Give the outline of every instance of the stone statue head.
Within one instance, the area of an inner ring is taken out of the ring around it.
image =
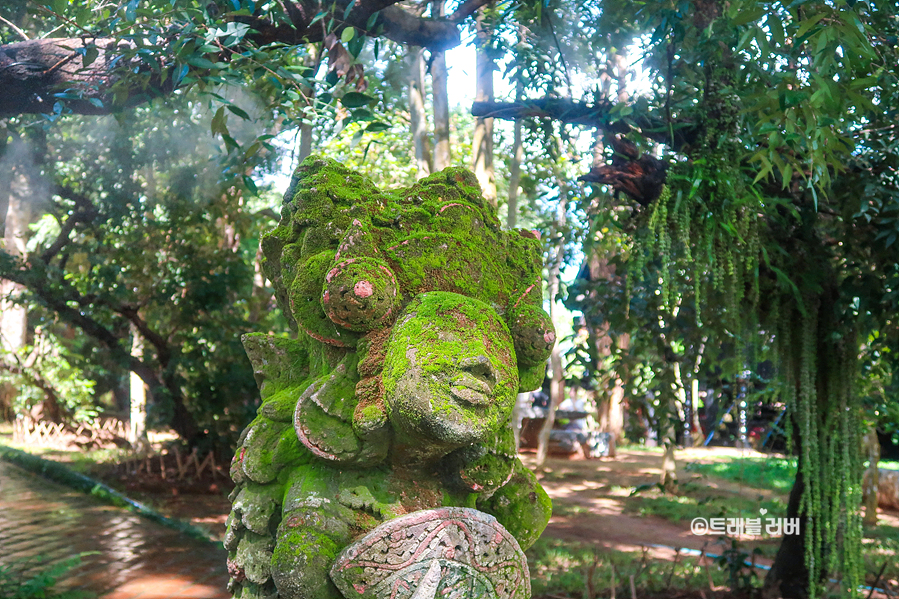
[[[356,459],[344,455],[343,461],[369,461],[382,454],[370,445],[384,441],[391,423],[398,442],[431,444],[420,454],[435,454],[485,439],[509,418],[517,391],[528,391],[540,386],[555,335],[549,316],[542,310],[541,247],[534,233],[502,230],[492,208],[484,201],[473,175],[463,169],[448,169],[398,193],[381,192],[367,180],[332,161],[314,159],[299,167],[288,190],[280,226],[263,238],[264,271],[275,286],[278,302],[291,324],[330,355],[353,353],[359,358],[352,429],[361,444]],[[316,446],[314,423],[301,441]]]
[[[401,526],[440,526],[444,505],[473,512],[447,512],[483,531],[484,539],[504,539],[502,547],[527,546],[536,539],[549,517],[549,502],[533,475],[520,465],[507,424],[518,392],[539,387],[556,333],[542,308],[541,247],[535,233],[503,230],[472,175],[463,169],[449,168],[405,189],[386,192],[334,161],[311,157],[298,168],[286,194],[279,226],[263,237],[264,271],[273,284],[278,305],[298,337],[294,340],[258,334],[245,335],[244,344],[254,365],[263,401],[257,417],[244,432],[231,471],[237,486],[227,540],[233,583],[243,597],[339,598],[336,584],[362,584],[340,577],[354,571],[352,555],[337,553],[396,518]],[[415,567],[419,574],[447,584],[446,556],[463,555],[452,550]],[[520,587],[522,555],[510,560],[503,589]],[[461,565],[454,580],[464,580],[468,565]],[[339,561],[341,575],[328,570]],[[390,534],[371,543],[389,542]]]

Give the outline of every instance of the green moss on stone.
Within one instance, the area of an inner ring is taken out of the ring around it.
[[[537,540],[548,522],[552,511],[551,500],[537,481],[533,473],[526,469],[517,459],[514,465],[514,472],[511,480],[486,500],[478,503],[478,509],[491,514],[515,537],[522,549],[527,549]]]
[[[526,547],[545,526],[550,504],[538,483],[509,450],[505,426],[518,388],[539,386],[544,370],[540,280],[542,247],[531,235],[504,231],[470,171],[452,167],[404,189],[382,192],[364,177],[331,160],[309,158],[297,170],[285,195],[280,225],[262,238],[263,268],[298,340],[250,335],[247,347],[265,401],[244,436],[232,471],[239,486],[227,537],[229,546],[253,575],[243,582],[243,595],[263,597],[276,583],[281,598],[337,599],[341,597],[326,574],[339,549],[381,522],[412,511],[445,505],[476,507],[493,514]],[[471,343],[480,343],[493,371],[501,374],[490,396],[500,398],[498,409],[485,410],[476,427],[480,444],[444,458],[454,447],[451,439],[433,454],[433,463],[413,465],[413,441],[426,446],[427,434],[418,440],[391,434],[400,414],[411,421],[420,416],[414,406],[393,412],[389,401],[410,361],[405,353],[413,349],[422,380],[431,381],[433,424],[460,418],[460,404],[448,400],[454,389],[453,377],[465,375],[458,360],[472,357]],[[299,424],[314,440],[314,448],[331,450],[333,457],[322,457],[300,442],[293,425],[300,397]],[[277,526],[277,533],[268,537],[274,548],[253,535]],[[390,443],[398,451],[389,463],[382,460]],[[415,320],[407,327],[393,325],[400,315]],[[483,338],[468,335],[461,329],[478,331]],[[324,292],[353,301],[337,300]]]

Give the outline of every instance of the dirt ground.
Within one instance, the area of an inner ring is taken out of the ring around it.
[[[715,537],[691,534],[689,520],[674,522],[658,517],[626,513],[625,507],[632,488],[658,482],[662,459],[662,452],[619,450],[616,457],[593,460],[548,459],[540,479],[554,503],[554,514],[544,534],[548,537],[587,543],[610,550],[635,552],[647,547],[653,557],[673,558],[676,548],[687,548],[717,554],[722,549]],[[678,451],[678,479],[681,483],[692,481],[708,487],[709,494],[724,496],[747,494],[748,489],[730,481],[701,477],[684,470],[685,465],[692,462],[711,463],[738,457],[765,457],[757,452],[716,447]],[[771,491],[752,489],[751,494],[768,498],[776,494]],[[533,466],[533,456],[526,455],[522,458],[528,466]],[[749,543],[751,547],[765,544],[776,545],[776,541]],[[708,517],[705,513],[697,512],[694,517]]]
[[[658,517],[630,513],[625,509],[630,493],[636,486],[658,482],[662,458],[661,451],[639,450],[619,450],[616,457],[593,460],[574,460],[556,457],[549,457],[539,479],[554,503],[554,514],[544,534],[548,538],[581,542],[603,549],[617,551],[648,551],[652,557],[672,559],[678,547],[719,554],[723,548],[715,536],[700,536],[690,533],[690,519],[674,522]],[[171,516],[187,520],[208,530],[215,536],[223,535],[230,504],[226,496],[229,489],[214,485],[203,489],[191,489],[189,493],[170,488],[154,490],[120,481],[131,494]],[[725,498],[750,495],[761,498],[777,497],[777,492],[747,487],[715,477],[705,477],[688,471],[683,467],[691,462],[710,463],[724,461],[737,457],[765,457],[759,452],[716,447],[678,451],[679,481],[703,487],[705,493]],[[777,539],[747,541],[747,547],[771,547],[765,554],[772,554],[778,543]],[[899,513],[880,512],[881,523],[899,527]],[[521,459],[533,469],[534,454],[524,454]],[[694,517],[709,517],[699,511]],[[757,563],[768,563],[763,557]]]
[[[559,457],[550,457],[538,477],[553,501],[553,514],[543,538],[577,542],[602,551],[644,553],[652,558],[672,560],[685,549],[712,555],[721,554],[726,548],[716,536],[694,535],[689,528],[692,517],[711,517],[719,514],[702,513],[703,505],[695,505],[695,515],[686,506],[684,519],[675,522],[656,516],[637,513],[631,491],[636,487],[658,482],[662,459],[661,450],[619,450],[615,458],[576,460]],[[92,473],[128,495],[171,517],[187,520],[207,531],[211,537],[222,538],[230,505],[227,496],[231,486],[221,478],[190,485],[172,486],[171,481],[130,478],[114,471],[102,469]],[[726,507],[729,498],[741,498],[745,508],[747,498],[761,501],[779,497],[785,504],[785,494],[748,487],[721,478],[701,475],[686,468],[689,463],[710,463],[727,461],[737,457],[766,457],[758,452],[717,447],[680,450],[677,455],[679,482],[693,487],[693,495],[718,497]],[[755,563],[767,565],[780,540],[757,538],[743,541],[746,548],[760,547],[763,551]],[[880,512],[880,523],[899,528],[899,512]],[[534,468],[534,454],[523,454],[522,459],[529,468]],[[48,456],[52,459],[67,460],[63,455]],[[771,514],[780,518],[786,514]]]

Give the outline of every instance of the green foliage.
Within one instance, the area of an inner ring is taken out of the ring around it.
[[[228,116],[250,121],[252,112],[243,99],[228,97],[222,86],[242,87],[260,100],[273,121],[278,120],[286,128],[299,127],[302,123],[333,121],[339,128],[354,122],[365,122],[373,132],[382,124],[369,109],[379,98],[365,92],[367,82],[359,59],[370,38],[354,34],[354,27],[343,29],[343,17],[336,12],[336,5],[322,7],[311,26],[340,35],[329,43],[287,45],[282,42],[268,42],[254,29],[255,18],[279,27],[291,28],[289,14],[276,2],[173,0],[131,0],[114,5],[100,1],[76,2],[57,0],[29,5],[28,27],[40,27],[38,33],[53,32],[57,37],[114,38],[120,42],[116,63],[127,64],[107,97],[89,99],[96,107],[121,109],[173,89],[205,100],[214,115],[208,129],[230,149],[251,156],[265,137],[241,140],[234,132],[235,124]],[[86,90],[75,86],[54,94],[56,102],[46,120],[52,124],[70,111],[70,102],[83,102]],[[86,68],[100,55],[96,45],[89,43],[79,53]],[[325,55],[329,58],[327,68],[321,69]]]
[[[859,579],[860,526],[858,509],[861,462],[857,444],[864,397],[872,418],[889,421],[894,349],[899,343],[894,327],[896,262],[894,109],[895,75],[882,65],[896,62],[883,41],[896,33],[896,7],[891,4],[746,2],[721,5],[663,2],[632,13],[626,3],[606,2],[599,29],[621,33],[622,18],[648,38],[646,50],[652,74],[653,93],[623,118],[637,124],[641,118],[662,121],[668,141],[666,186],[656,201],[612,217],[596,214],[593,242],[618,253],[614,263],[627,278],[593,283],[580,290],[585,312],[603,303],[612,334],[632,333],[631,343],[618,364],[634,373],[640,363],[654,364],[653,376],[641,376],[644,388],[664,391],[679,386],[676,369],[691,364],[696,375],[712,366],[705,379],[733,379],[768,358],[776,367],[775,379],[766,382],[770,396],[790,406],[787,432],[796,442],[805,489],[801,512],[810,516],[805,556],[813,588],[826,576],[839,571],[849,594]],[[715,351],[699,363],[707,339]],[[873,376],[859,387],[860,367]],[[610,201],[599,190],[589,203]],[[627,318],[615,318],[621,307]]]
[[[698,571],[696,558],[683,555],[675,562],[653,558],[625,551],[601,552],[588,545],[553,539],[540,539],[527,551],[533,596],[538,597],[582,598],[607,596],[613,587],[617,596],[630,596],[630,576],[634,577],[634,587],[638,594],[651,593],[669,594],[683,590],[701,588],[709,584],[709,576],[714,584],[721,585],[727,581],[724,569],[713,567],[708,569],[708,577]]]
[[[262,170],[274,154],[264,148],[247,163],[245,155],[235,156],[205,134],[211,115],[202,105],[182,98],[166,106],[140,108],[120,117],[66,121],[55,128],[45,137],[46,178],[52,178],[53,201],[48,214],[36,224],[29,265],[4,261],[2,271],[26,286],[32,324],[41,334],[39,370],[73,411],[93,412],[118,406],[100,403],[101,395],[126,387],[134,330],[144,345],[142,363],[149,371],[151,424],[172,426],[193,444],[203,439],[219,447],[231,445],[255,409],[255,381],[238,338],[247,330],[277,326],[269,292],[255,273],[258,238],[275,201],[266,190],[250,190],[245,174],[257,166]],[[233,134],[244,140],[256,135],[249,126]]]
[[[91,553],[82,553],[60,561],[46,563],[45,558],[39,557],[15,561],[5,564],[0,564],[0,598],[5,599],[89,599],[94,595],[85,591],[57,591],[53,588],[60,579],[64,578],[66,574],[79,566],[82,558]]]
[[[796,460],[772,457],[760,458],[753,458],[747,457],[731,459],[723,462],[709,463],[691,463],[686,465],[686,470],[709,476],[713,476],[736,482],[754,488],[772,490],[787,494],[792,487],[796,473]]]
[[[729,589],[739,592],[748,592],[760,586],[758,574],[753,566],[754,556],[761,553],[760,547],[750,551],[743,548],[738,541],[730,538],[730,547],[726,547],[716,561],[717,565],[726,573]]]
[[[697,517],[709,518],[716,517],[734,518],[739,517],[757,517],[761,508],[780,517],[786,513],[786,503],[780,498],[764,498],[764,496],[716,495],[710,494],[707,489],[687,483],[679,486],[680,495],[672,495],[662,492],[632,497],[626,504],[626,511],[645,516],[657,516],[675,522],[688,522]]]
[[[11,352],[0,351],[0,360],[18,367],[15,373],[0,369],[0,384],[8,383],[18,390],[11,406],[15,414],[28,414],[34,408],[48,399],[48,391],[52,394],[54,403],[60,408],[68,421],[78,423],[89,423],[95,420],[100,410],[95,397],[96,381],[84,375],[83,370],[77,366],[77,356],[68,355],[67,351],[39,330],[34,334],[34,345],[27,345],[13,356]]]

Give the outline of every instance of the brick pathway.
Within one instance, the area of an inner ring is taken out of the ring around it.
[[[64,576],[56,588],[82,589],[103,599],[225,599],[230,597],[226,590],[227,578],[224,550],[211,543],[193,539],[179,532],[122,509],[103,504],[91,497],[46,480],[0,460],[0,565],[21,573],[22,577],[82,552],[98,552],[81,558],[81,565]],[[42,563],[35,564],[39,555]]]

